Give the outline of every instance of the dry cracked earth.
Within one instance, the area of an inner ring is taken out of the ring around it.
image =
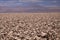
[[[15,13],[7,14],[9,13],[5,14],[4,13],[2,14],[1,12],[0,17],[0,40],[60,40],[60,14],[58,13],[38,13],[32,14],[34,13],[29,14],[31,13],[27,14],[29,13],[25,14],[21,14],[23,13],[19,14],[20,13],[13,14]]]

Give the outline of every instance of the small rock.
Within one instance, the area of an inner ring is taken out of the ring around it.
[[[41,36],[46,36],[47,34],[48,33],[41,32]]]

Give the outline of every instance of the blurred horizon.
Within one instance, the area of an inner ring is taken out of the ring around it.
[[[60,12],[60,0],[0,0],[0,13],[11,12]]]

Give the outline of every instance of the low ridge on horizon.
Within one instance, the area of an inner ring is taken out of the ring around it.
[[[60,12],[60,0],[0,0],[0,13],[11,12]]]

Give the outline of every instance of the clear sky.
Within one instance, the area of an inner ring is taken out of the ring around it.
[[[22,11],[31,12],[39,12],[37,11],[41,12],[39,11],[45,11],[49,10],[49,11],[53,10],[58,11],[60,10],[60,0],[0,0],[0,12],[22,12],[20,11],[24,12]]]

